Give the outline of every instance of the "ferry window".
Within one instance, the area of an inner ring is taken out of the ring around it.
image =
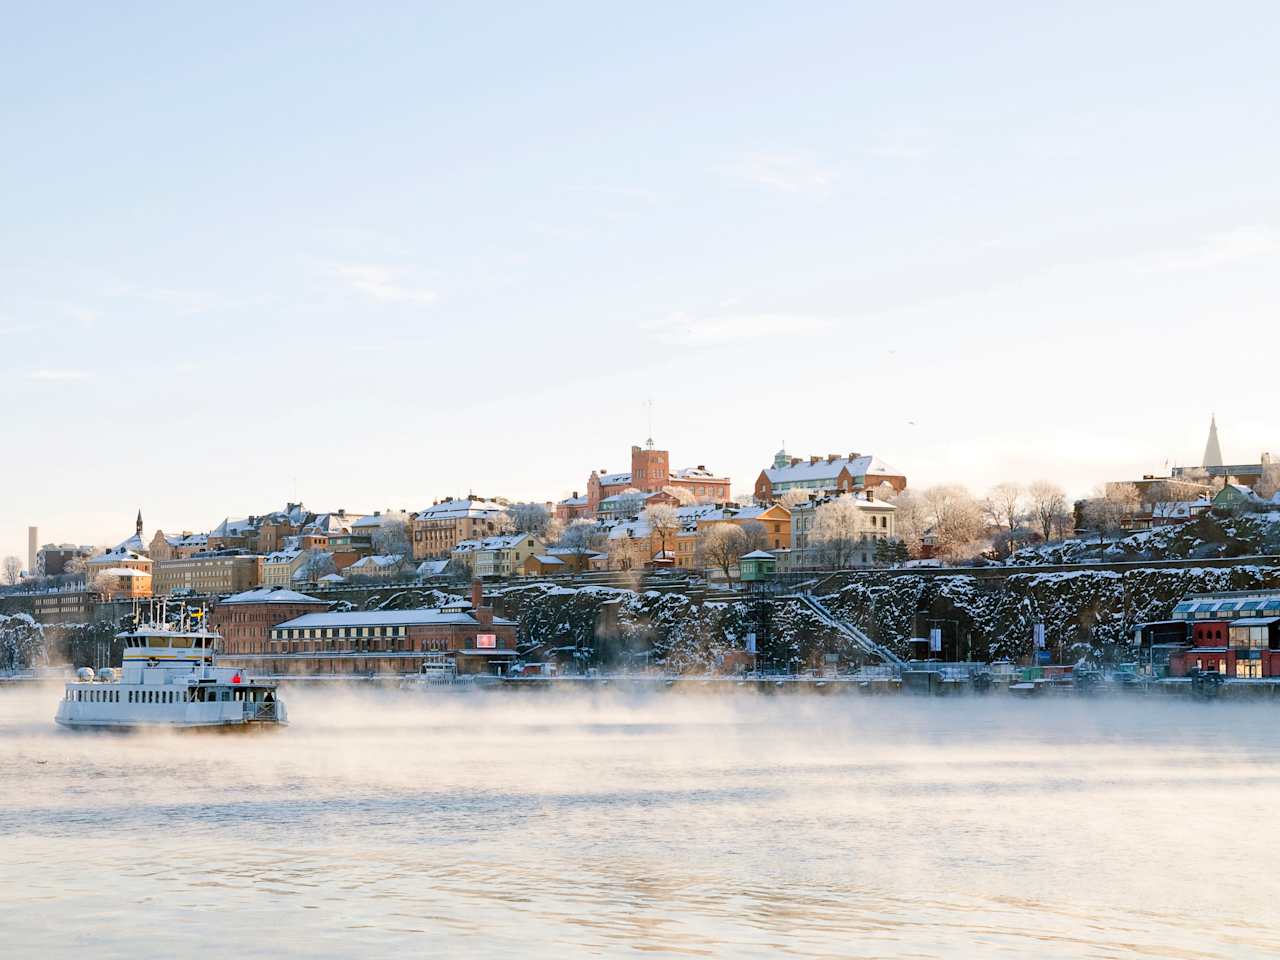
[[[175,648],[190,648],[192,645],[192,638],[173,638],[171,641],[171,646]]]

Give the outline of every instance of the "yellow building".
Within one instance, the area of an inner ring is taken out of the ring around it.
[[[85,563],[85,579],[88,589],[108,600],[147,597],[152,596],[152,561],[138,552],[122,547],[118,547],[88,559]]]
[[[728,505],[705,514],[698,519],[697,524],[699,532],[720,523],[731,523],[750,531],[757,531],[764,542],[752,544],[752,549],[776,550],[791,548],[791,511],[781,504],[773,504],[767,507],[759,506],[739,507],[735,505]]]
[[[176,592],[190,592],[198,594],[217,594],[238,593],[259,586],[261,582],[263,557],[255,555],[212,553],[156,563],[154,569],[154,593],[159,596],[170,595]]]

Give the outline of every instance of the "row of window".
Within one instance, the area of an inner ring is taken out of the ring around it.
[[[405,637],[408,629],[403,626],[376,626],[374,627],[300,628],[277,629],[272,631],[272,639],[278,640],[287,639],[321,639],[344,638],[393,637]]]

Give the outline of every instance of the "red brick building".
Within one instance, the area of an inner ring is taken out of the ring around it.
[[[588,479],[587,498],[590,514],[594,515],[601,501],[630,489],[646,492],[656,492],[668,487],[686,490],[699,502],[727,502],[730,498],[730,478],[714,476],[704,465],[671,471],[669,452],[653,448],[651,439],[645,447],[631,446],[631,471],[624,473],[608,473],[604,470],[594,471]]]
[[[455,607],[389,611],[312,612],[275,624],[270,630],[266,650],[260,654],[242,654],[226,659],[255,673],[268,675],[417,674],[427,661],[450,661],[458,674],[504,673],[516,655],[516,622],[494,616],[492,608],[484,604],[481,584],[473,584],[471,605],[461,603]]]
[[[266,654],[271,629],[280,623],[308,614],[324,612],[331,608],[328,602],[284,588],[262,588],[236,594],[219,601],[210,614],[210,626],[223,637],[219,652],[226,656],[241,654]]]

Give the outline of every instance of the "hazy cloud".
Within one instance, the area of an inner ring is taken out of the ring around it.
[[[720,345],[777,336],[787,336],[821,332],[833,327],[835,322],[827,318],[805,315],[763,313],[759,314],[738,314],[703,317],[676,312],[661,322],[650,324],[648,328],[661,342],[682,345]]]
[[[49,382],[65,382],[85,380],[92,375],[86,371],[71,369],[55,369],[41,368],[30,372],[28,376],[30,380]]]
[[[745,155],[724,168],[722,172],[736,178],[770,189],[788,193],[813,193],[826,192],[833,180],[830,170],[810,154],[803,152],[756,152]]]
[[[400,303],[427,304],[435,302],[438,298],[435,291],[405,284],[399,278],[403,271],[386,265],[370,264],[339,265],[336,269],[336,274],[353,288],[379,301]]]
[[[1167,272],[1210,269],[1218,267],[1264,260],[1280,260],[1280,230],[1271,227],[1254,226],[1239,228],[1210,236],[1197,246],[1179,251],[1172,251],[1139,258],[1138,267],[1142,272]]]

